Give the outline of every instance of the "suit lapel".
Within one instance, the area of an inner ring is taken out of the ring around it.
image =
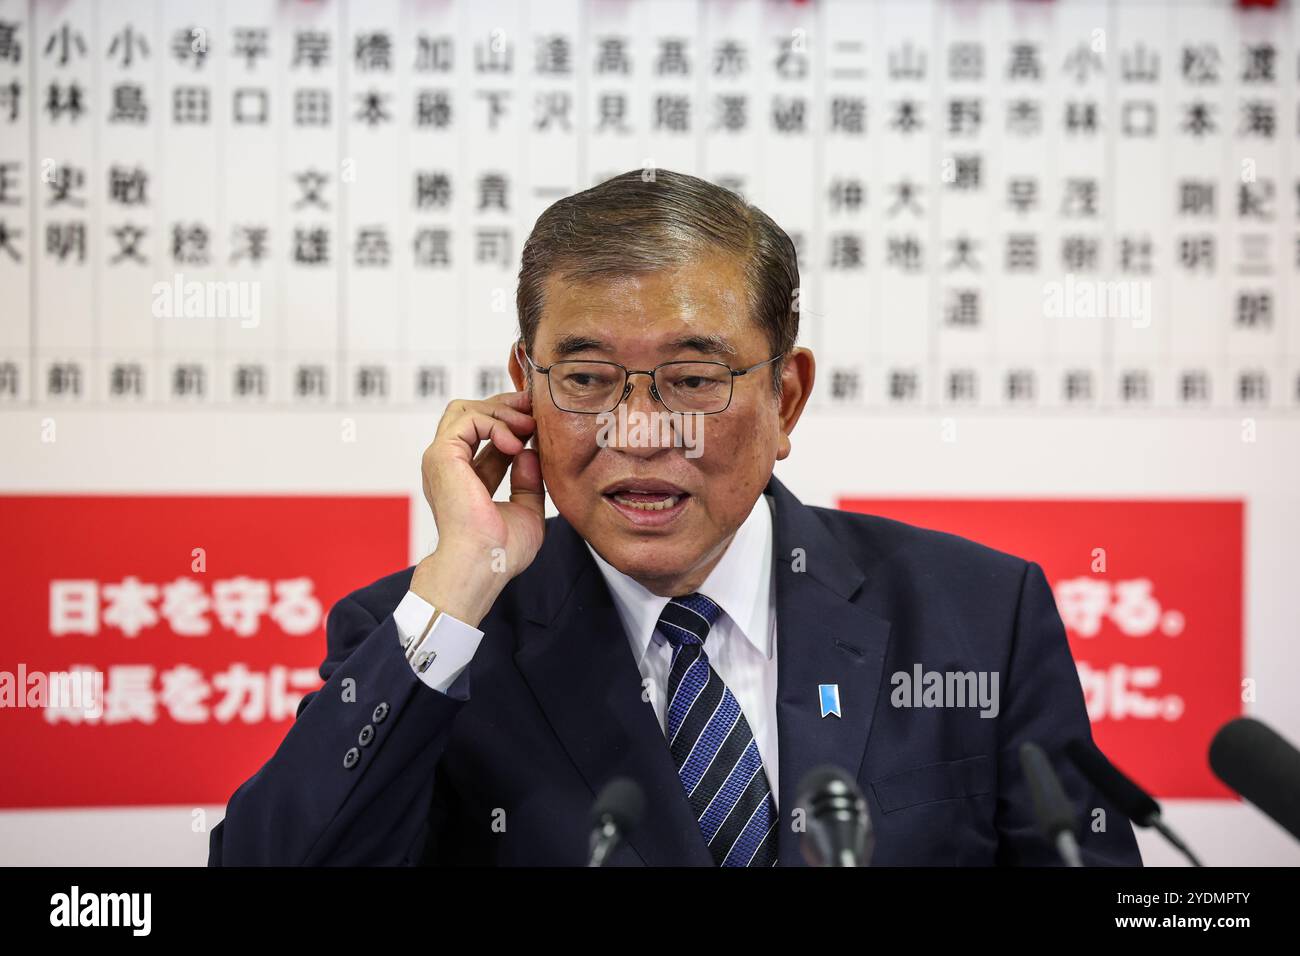
[[[537,570],[537,579],[523,590],[537,599],[528,614],[531,624],[515,660],[553,729],[595,796],[614,777],[625,776],[635,781],[645,790],[646,808],[642,823],[627,841],[643,862],[651,866],[712,865],[712,860],[681,783],[651,704],[643,699],[641,677],[606,584],[580,537],[561,516],[549,523],[545,545],[529,571]]]
[[[594,795],[614,777],[627,776],[644,788],[646,817],[627,842],[644,863],[654,866],[714,865],[651,706],[642,696],[641,678],[607,586],[578,533],[560,516],[549,522],[544,546],[521,582],[528,627],[514,658],[554,731]],[[778,849],[780,865],[804,865],[791,817],[800,781],[812,768],[829,763],[857,777],[862,762],[881,683],[890,623],[852,602],[864,582],[863,574],[818,519],[773,476],[767,488],[775,503],[774,541],[778,656],[777,722],[780,759]],[[821,684],[837,684],[843,716],[821,716],[818,691]]]
[[[810,770],[828,763],[856,778],[860,770],[881,685],[890,623],[853,602],[865,579],[862,572],[816,516],[773,477],[767,489],[775,501],[774,547],[777,614],[778,687],[777,694],[778,743],[780,758],[778,850],[780,866],[805,866],[791,821],[800,782]],[[837,684],[842,716],[822,716],[819,686]]]

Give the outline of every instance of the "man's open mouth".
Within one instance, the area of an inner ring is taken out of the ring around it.
[[[650,511],[660,511],[674,507],[683,496],[657,494],[644,492],[627,492],[625,493],[615,493],[611,497],[620,504],[639,510]]]
[[[690,496],[687,492],[670,483],[659,481],[638,481],[634,480],[607,488],[602,494],[619,510],[631,517],[637,514],[648,516],[664,513],[672,513],[679,509]]]

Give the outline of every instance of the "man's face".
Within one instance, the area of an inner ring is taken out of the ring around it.
[[[601,416],[561,411],[554,403],[544,375],[532,374],[532,391],[539,457],[546,487],[557,509],[605,560],[655,593],[676,596],[700,587],[767,484],[775,461],[789,454],[788,434],[800,414],[812,382],[812,354],[800,348],[783,376],[783,397],[778,401],[768,365],[735,379],[731,402],[724,412],[695,418],[694,447],[622,439],[617,429],[601,429]],[[767,337],[749,314],[744,275],[731,257],[714,257],[660,272],[583,286],[552,276],[547,283],[544,312],[529,356],[542,368],[560,360],[605,360],[643,371],[673,360],[713,360],[745,369],[772,357]],[[664,414],[667,409],[650,395],[650,377],[633,375],[625,413]],[[522,371],[512,355],[511,374],[522,387]]]

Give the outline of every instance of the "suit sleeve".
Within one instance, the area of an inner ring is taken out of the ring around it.
[[[1080,850],[1085,866],[1142,865],[1131,822],[1088,784],[1065,756],[1064,746],[1074,738],[1091,739],[1091,729],[1077,671],[1049,584],[1037,563],[1028,563],[1022,583],[1009,663],[1002,677],[1002,711],[999,723],[999,790],[997,816],[999,863],[1015,865],[1057,865],[1060,857],[1037,828],[1029,786],[1021,770],[1019,748],[1026,741],[1042,746],[1077,813]]]
[[[399,865],[417,862],[425,842],[436,765],[447,743],[454,719],[468,698],[469,671],[464,672],[446,695],[422,683],[402,650],[397,626],[392,613],[379,622],[351,596],[334,605],[327,622],[327,658],[319,670],[325,686],[304,698],[289,733],[266,764],[231,796],[224,820],[211,831],[209,865]]]

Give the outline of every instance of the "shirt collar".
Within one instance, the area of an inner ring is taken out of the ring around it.
[[[699,590],[717,604],[749,642],[767,659],[771,659],[771,613],[773,554],[773,505],[768,495],[760,495],[747,518],[737,530],[726,550]],[[669,599],[652,593],[635,580],[619,571],[601,557],[588,543],[587,547],[606,581],[627,634],[639,667],[653,640],[664,641],[655,631],[659,618]]]

